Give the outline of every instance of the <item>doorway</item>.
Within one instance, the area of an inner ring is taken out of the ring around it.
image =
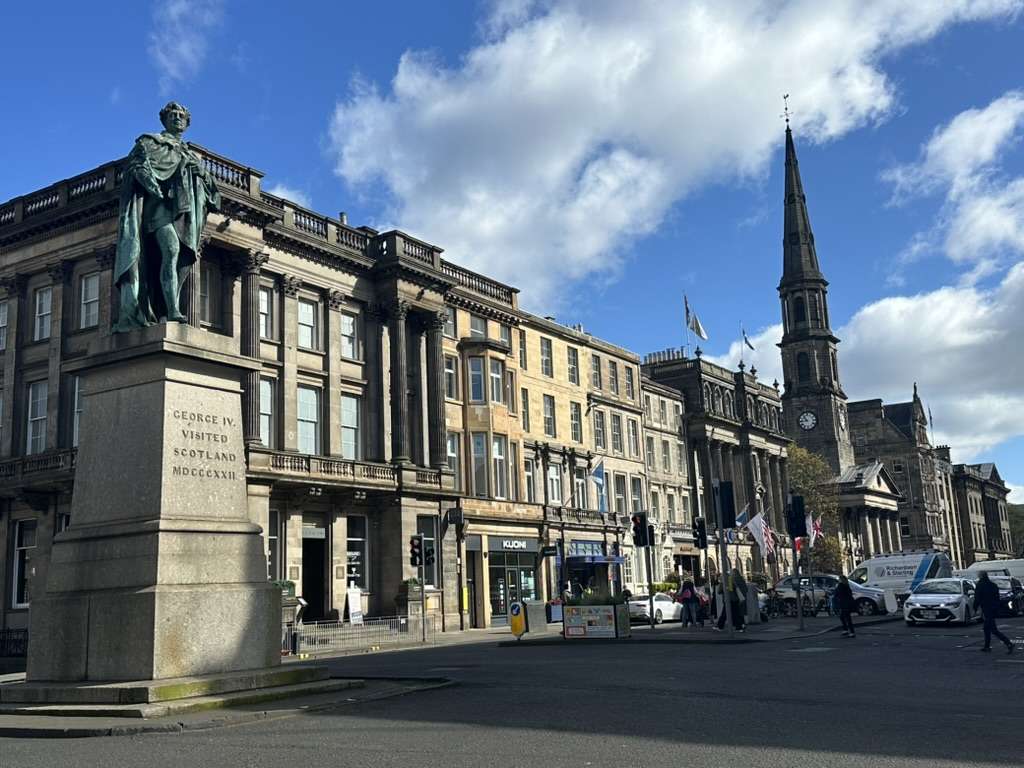
[[[326,548],[326,541],[324,537],[316,538],[308,538],[304,536],[302,543],[302,597],[309,603],[305,610],[304,621],[310,621],[322,619],[325,614],[325,579],[324,572]],[[311,529],[315,531],[322,531],[325,529]]]
[[[509,607],[514,602],[537,599],[536,578],[536,558],[533,554],[492,552],[489,555],[489,567],[491,622],[493,626],[507,624]]]

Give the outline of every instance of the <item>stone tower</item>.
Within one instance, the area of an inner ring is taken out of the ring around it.
[[[784,234],[783,251],[784,261],[782,278],[778,288],[781,302],[784,332],[780,345],[785,384],[782,400],[787,433],[801,446],[825,458],[837,474],[855,463],[846,410],[846,396],[840,384],[837,354],[838,339],[831,331],[827,300],[827,282],[820,270],[791,131],[787,122],[786,134]]]

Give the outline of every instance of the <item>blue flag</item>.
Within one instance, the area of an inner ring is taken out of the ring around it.
[[[607,494],[605,486],[605,477],[603,467],[603,460],[596,465],[593,470],[591,476],[598,489],[598,508],[601,513],[607,512]]]

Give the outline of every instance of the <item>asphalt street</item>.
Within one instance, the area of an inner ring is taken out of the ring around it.
[[[351,657],[329,661],[334,674],[349,676],[447,677],[455,685],[293,717],[197,732],[89,739],[0,741],[0,765],[4,768],[67,766],[216,766],[222,768],[290,765],[499,767],[506,766],[828,766],[1012,766],[1023,762],[1024,619],[1004,620],[1004,631],[1019,640],[1018,653],[1008,657],[1000,646],[991,654],[979,654],[981,627],[906,628],[901,622],[863,628],[855,640],[834,633],[802,639],[739,644],[599,643],[505,647],[490,642]],[[663,637],[681,636],[683,629],[660,628]]]

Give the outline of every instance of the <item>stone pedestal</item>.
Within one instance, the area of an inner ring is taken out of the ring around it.
[[[81,428],[70,528],[54,540],[45,594],[33,596],[27,678],[31,682],[144,681],[255,670],[280,664],[281,592],[268,582],[259,526],[248,522],[241,389],[244,376],[256,363],[231,352],[230,340],[181,324],[167,324],[102,339],[83,361]]]

